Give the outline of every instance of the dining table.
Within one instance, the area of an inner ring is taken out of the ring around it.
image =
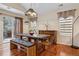
[[[34,42],[36,45],[36,54],[38,55],[44,51],[45,49],[45,45],[42,44],[42,42],[50,38],[48,37],[51,35],[39,34],[34,34],[32,35],[23,33],[20,33],[16,34],[16,36],[20,36],[21,39],[24,39],[21,37],[27,37],[29,39],[27,40],[31,42],[31,40],[34,40]]]

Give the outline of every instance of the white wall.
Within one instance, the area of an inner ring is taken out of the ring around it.
[[[51,12],[53,13],[49,13],[43,16],[40,16],[38,19],[39,26],[38,29],[41,30],[46,30],[45,24],[48,24],[48,30],[53,30],[51,29],[56,30],[58,30],[58,21],[56,12]]]
[[[73,41],[74,46],[78,46],[79,48],[79,18],[78,18],[74,25],[74,43]],[[76,11],[76,17],[79,16],[79,7]]]
[[[0,16],[0,45],[2,43],[3,37],[3,20],[1,14]]]
[[[28,33],[29,31],[29,23],[25,23],[25,21],[28,21],[27,17],[24,17],[23,22],[23,33]]]

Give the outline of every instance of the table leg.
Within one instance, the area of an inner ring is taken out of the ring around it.
[[[21,35],[20,37],[22,39],[23,39]]]
[[[37,56],[41,54],[39,53],[42,53],[45,49],[45,45],[44,45],[40,43],[39,44],[39,39],[37,39],[35,40],[36,48],[36,52]]]

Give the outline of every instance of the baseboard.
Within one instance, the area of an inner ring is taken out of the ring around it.
[[[71,45],[72,48],[79,49],[79,47],[77,46]]]
[[[59,42],[57,42],[57,44],[68,45],[66,46],[71,46],[71,44],[67,44]]]
[[[72,45],[70,44],[66,44],[57,42],[57,44],[59,44],[69,46],[76,49],[79,49],[79,47],[77,46]]]
[[[11,42],[6,42],[4,43],[0,43],[0,45],[6,44]]]

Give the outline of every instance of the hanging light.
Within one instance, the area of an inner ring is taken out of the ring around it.
[[[37,14],[32,8],[29,8],[25,13],[26,16],[31,19],[36,18],[37,18],[38,15]],[[31,5],[32,7],[32,4]]]

